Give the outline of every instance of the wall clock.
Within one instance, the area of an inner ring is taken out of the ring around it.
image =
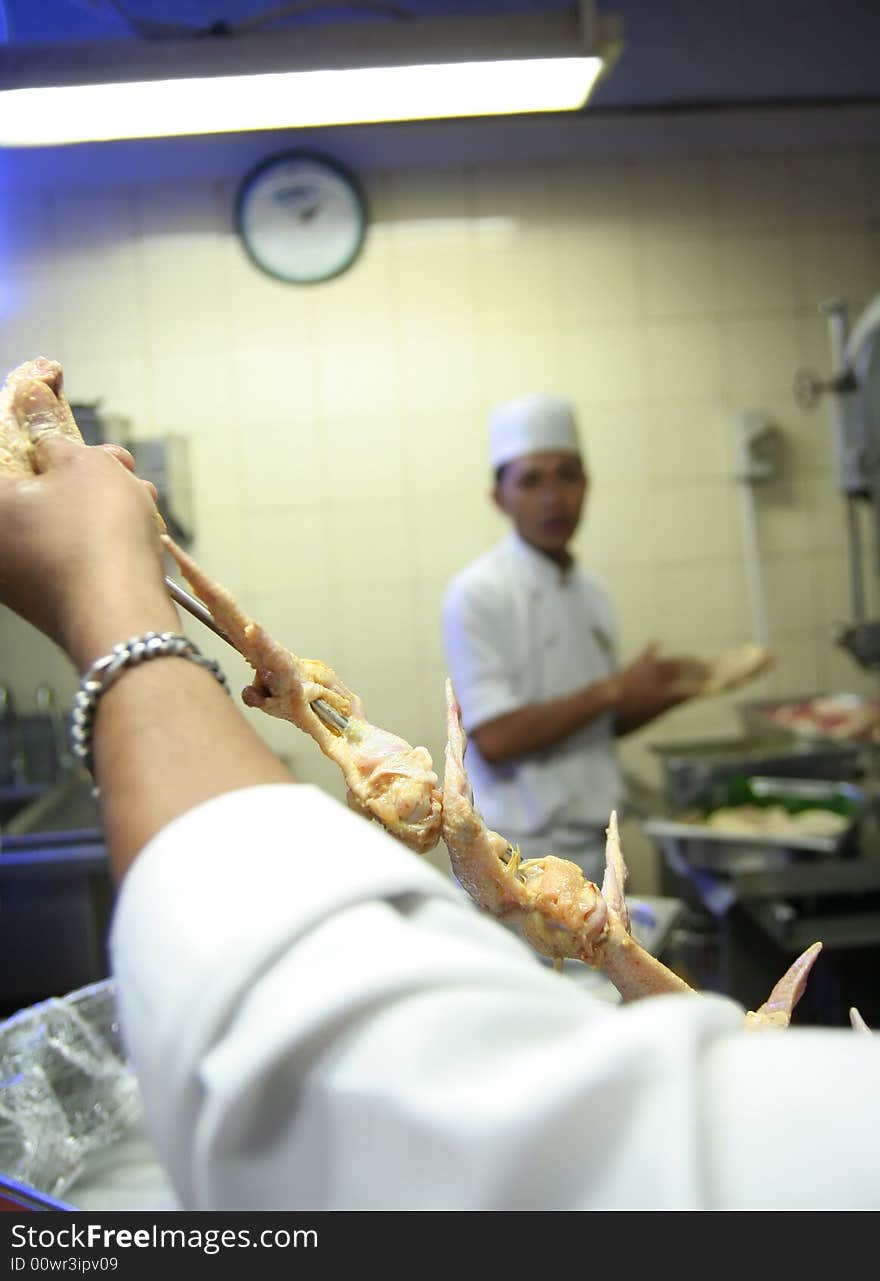
[[[363,246],[367,225],[366,204],[355,177],[339,163],[312,152],[294,151],[270,157],[245,177],[239,190],[236,206],[236,225],[247,254],[258,267],[273,277],[296,284],[312,284],[335,278],[353,264]]]

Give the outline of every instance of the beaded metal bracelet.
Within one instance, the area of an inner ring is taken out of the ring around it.
[[[205,657],[191,641],[183,636],[168,632],[160,633],[149,632],[114,646],[112,652],[95,661],[83,676],[73,702],[70,737],[73,754],[93,773],[92,744],[94,722],[99,699],[127,668],[158,657],[169,656],[183,657],[211,671],[226,692],[230,693],[226,678],[216,660]]]

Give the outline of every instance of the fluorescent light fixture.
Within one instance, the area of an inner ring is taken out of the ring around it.
[[[284,73],[9,90],[0,94],[0,146],[31,146],[152,137],[411,120],[573,110],[582,106],[603,66],[599,58],[569,58]]]
[[[601,44],[591,35],[598,25],[586,3],[578,15],[555,14],[551,20],[520,19],[417,21],[310,28],[291,37],[248,36],[170,44],[128,42],[109,51],[99,45],[0,50],[0,146],[37,146],[126,139],[415,120],[578,110],[618,49],[616,39]]]

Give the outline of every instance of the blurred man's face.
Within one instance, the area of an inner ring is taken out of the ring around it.
[[[531,454],[511,461],[505,466],[500,480],[494,489],[493,498],[501,510],[510,517],[519,535],[529,544],[553,559],[563,562],[568,559],[566,549],[577,528],[587,488],[587,481],[579,455],[562,451]]]

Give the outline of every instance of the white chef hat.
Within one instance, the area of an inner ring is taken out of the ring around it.
[[[532,453],[561,451],[581,453],[573,404],[567,399],[557,395],[531,394],[500,404],[493,409],[490,416],[490,462],[493,470],[519,457]]]

